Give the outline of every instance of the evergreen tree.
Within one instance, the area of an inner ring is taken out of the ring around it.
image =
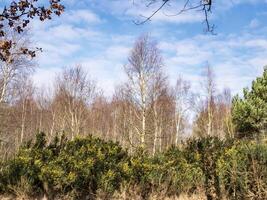
[[[257,137],[262,134],[266,137],[267,129],[267,69],[265,66],[264,72],[262,77],[258,77],[256,80],[252,82],[252,87],[250,91],[247,87],[243,92],[244,96],[245,97],[241,98],[237,96],[233,99],[233,103],[232,112],[233,122],[236,128],[237,136],[241,138],[244,137]]]

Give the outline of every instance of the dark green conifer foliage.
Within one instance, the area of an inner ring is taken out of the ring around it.
[[[247,137],[251,138],[258,137],[261,135],[266,135],[267,131],[267,68],[265,68],[264,72],[262,77],[258,77],[256,80],[252,82],[252,86],[250,91],[247,87],[243,92],[245,97],[241,98],[237,95],[233,101],[233,106],[232,110],[233,122],[235,124],[237,135],[240,138]]]

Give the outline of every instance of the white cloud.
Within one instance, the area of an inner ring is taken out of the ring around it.
[[[251,39],[247,41],[246,41],[242,44],[245,44],[243,45],[249,47],[253,47],[257,48],[261,50],[267,50],[267,40],[265,39],[259,39],[261,38],[257,39],[257,38],[255,39]]]
[[[89,24],[97,24],[102,22],[104,21],[100,19],[100,17],[93,12],[88,9],[79,9],[77,10],[71,10],[65,14],[65,17],[63,13],[62,19],[63,17],[65,21],[65,22],[78,23],[84,23],[82,22]]]
[[[50,43],[44,43],[40,42],[39,45],[43,50],[43,52],[39,53],[37,57],[38,60],[42,68],[43,67],[50,67],[54,66],[59,67],[58,65],[61,65],[66,57],[69,57],[82,48],[77,44],[73,44],[62,42],[64,43],[57,43],[56,46]]]
[[[141,0],[137,0],[133,1],[129,0],[117,0],[113,1],[107,0],[102,0],[100,1],[94,1],[96,7],[122,20],[141,21],[145,20],[147,16],[148,17],[156,10],[162,5],[162,1],[156,1],[148,7],[148,2]],[[191,23],[203,21],[203,12],[186,12],[177,16],[170,17],[170,15],[174,15],[183,8],[183,4],[179,1],[173,1],[168,4],[160,11],[154,16],[151,22],[154,23],[162,22],[169,23],[181,24],[186,23]]]
[[[251,21],[248,27],[252,29],[257,28],[261,25],[260,24],[259,20],[255,19],[251,20]]]
[[[195,92],[198,91],[200,87],[199,82],[203,68],[207,62],[214,68],[216,75],[217,85],[219,89],[223,89],[224,87],[228,87],[232,89],[233,93],[238,93],[245,87],[250,85],[252,80],[257,76],[261,75],[263,68],[267,63],[265,56],[267,53],[267,39],[266,39],[245,33],[241,35],[224,36],[222,35],[214,37],[204,36],[202,35],[178,41],[165,41],[160,44],[162,51],[169,51],[165,58],[167,67],[172,80],[175,80],[179,73],[193,82]]]
[[[54,74],[58,72],[61,67],[81,64],[94,80],[95,78],[99,85],[108,96],[112,95],[115,85],[125,80],[125,76],[123,72],[123,66],[127,60],[130,49],[136,37],[135,33],[129,32],[126,27],[124,34],[105,30],[98,27],[103,25],[107,19],[103,19],[90,10],[78,9],[76,11],[72,10],[67,11],[64,17],[44,23],[35,22],[34,34],[39,46],[43,48],[44,52],[39,58],[39,64],[41,68],[37,71],[34,77],[34,81],[40,85],[52,81]],[[202,21],[201,12],[191,12],[175,17],[168,17],[161,12],[152,19],[156,29],[150,34],[160,41],[159,46],[164,56],[166,65],[166,71],[173,83],[180,73],[185,79],[192,81],[195,92],[199,89],[199,82],[204,65],[209,61],[210,65],[214,67],[216,74],[217,85],[220,89],[224,87],[230,87],[234,93],[239,92],[244,87],[250,85],[251,80],[262,73],[262,66],[266,65],[267,45],[267,39],[262,35],[254,35],[244,32],[240,34],[218,35],[214,37],[209,35],[184,36],[182,40],[173,28],[169,33],[169,23],[156,27],[159,22],[167,22],[179,24],[191,22],[192,23]],[[153,10],[153,8],[148,9],[136,6],[131,3],[133,1],[116,1],[104,0],[102,1],[93,1],[95,5],[101,5],[102,11],[109,12],[121,20],[135,19],[141,14],[148,16]],[[219,5],[230,6],[244,2],[235,0],[230,5],[221,3]],[[256,20],[250,22],[250,26],[258,26]],[[244,0],[247,3],[255,3],[260,1]],[[173,9],[167,12],[175,12]],[[79,24],[83,21],[83,25]]]
[[[153,23],[163,22],[166,23],[173,23],[177,24],[192,23],[199,22],[203,21],[203,14],[200,12],[185,12],[179,15],[175,16],[170,16],[172,15],[176,15],[172,13],[177,13],[177,11],[170,12],[172,11],[168,10],[170,11],[161,10],[155,15],[153,17],[151,21]],[[152,7],[148,8],[144,7],[146,8],[133,7],[133,8],[126,11],[126,14],[130,16],[134,19],[135,19],[140,22],[144,21],[148,17],[152,15],[152,13],[158,8],[154,8],[154,10]],[[170,9],[173,10],[175,9]]]
[[[255,4],[262,3],[262,0],[231,0],[229,1],[217,1],[215,2],[215,6],[219,8],[219,10],[226,10],[231,8],[237,5],[242,4]]]
[[[97,81],[97,85],[103,90],[105,95],[111,98],[114,93],[114,86],[124,81],[125,77],[123,71],[121,70],[123,65],[120,62],[114,63],[114,61],[104,60],[100,58],[93,58],[82,61],[81,64],[83,67],[93,79]]]
[[[56,44],[61,46],[56,46],[50,43],[49,44],[41,43],[39,44],[46,50],[38,58],[41,68],[35,73],[34,78],[34,82],[39,86],[45,85],[46,80],[53,81],[55,72],[58,72],[63,67],[69,66],[73,66],[77,64],[81,65],[92,79],[96,80],[98,85],[105,93],[105,95],[110,96],[113,94],[115,85],[120,83],[125,80],[124,74],[122,70],[130,50],[129,46],[125,45],[120,45],[116,44],[118,40],[122,43],[127,43],[128,41],[123,39],[130,38],[126,36],[120,38],[117,36],[112,36],[113,39],[109,40],[110,44],[106,44],[105,39],[101,42],[104,42],[106,46],[102,47],[105,49],[102,53],[98,52],[95,56],[87,56],[86,54],[75,60],[75,58],[66,63],[66,59],[73,57],[72,54],[81,49],[82,47],[74,43],[74,44],[63,42]]]
[[[49,89],[53,88],[53,86],[56,75],[60,73],[61,69],[62,68],[53,67],[51,68],[38,68],[32,78],[33,79],[33,83],[38,87],[36,88],[49,88]]]
[[[220,35],[215,37],[199,35],[191,38],[187,38],[180,40],[174,39],[169,41],[166,39],[159,43],[159,46],[164,55],[166,66],[166,72],[169,76],[173,84],[176,78],[181,75],[186,79],[192,82],[194,91],[199,91],[200,85],[201,73],[207,62],[214,68],[216,75],[217,85],[220,90],[226,87],[231,88],[234,94],[240,92],[245,87],[250,85],[251,81],[261,74],[263,69],[262,67],[267,64],[265,57],[267,53],[267,39],[245,33],[241,35]],[[105,35],[102,42],[103,50],[92,56],[86,56],[86,54],[66,66],[70,66],[78,63],[83,66],[93,79],[97,80],[99,85],[108,96],[111,96],[114,91],[114,86],[124,81],[125,77],[123,70],[123,66],[126,62],[133,41],[132,36],[124,35],[115,35],[108,37]],[[43,45],[52,52],[57,52],[57,47],[63,50],[53,55],[45,54],[40,61],[44,64],[53,67],[45,71],[38,71],[36,77],[48,77],[39,80],[48,80],[52,77],[48,70],[53,70],[60,66],[55,64],[64,62],[61,58],[68,57],[83,47],[78,45],[66,43],[60,43],[64,46]],[[129,37],[132,40],[129,42]],[[47,59],[49,57],[52,59]]]

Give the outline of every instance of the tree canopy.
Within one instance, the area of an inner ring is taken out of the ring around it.
[[[232,116],[233,114],[233,121],[236,127],[237,135],[240,137],[250,137],[259,136],[260,133],[266,135],[267,131],[267,68],[265,68],[264,72],[262,77],[258,77],[255,81],[252,82],[252,87],[250,91],[247,87],[243,92],[245,98],[241,98],[238,96],[236,96],[233,101]]]

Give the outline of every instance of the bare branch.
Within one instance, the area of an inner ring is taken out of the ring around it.
[[[153,17],[155,15],[166,5],[168,1],[171,1],[169,0],[163,0],[163,2],[161,6],[148,17],[143,21],[139,22],[134,21],[134,22],[136,25],[140,25],[146,23],[146,22],[151,20]],[[149,7],[151,4],[148,4]]]
[[[185,2],[182,9],[177,12],[177,13],[169,15],[169,14],[164,13],[164,12],[163,8],[166,7],[167,3],[171,1],[172,0],[161,0],[162,2],[156,10],[151,13],[152,14],[148,16],[144,16],[142,15],[140,16],[146,18],[142,21],[135,21],[133,22],[137,25],[141,25],[146,23],[147,22],[152,20],[152,19],[158,12],[163,11],[163,14],[170,17],[180,15],[188,11],[201,9],[199,10],[202,11],[204,16],[204,22],[206,27],[206,32],[210,32],[210,33],[214,34],[214,25],[211,25],[209,21],[209,17],[208,13],[211,13],[212,6],[213,4],[212,0],[203,0],[199,1],[199,3],[194,5],[194,4],[191,3],[191,0],[185,0]],[[159,1],[155,0],[150,0],[146,7],[150,7]]]

